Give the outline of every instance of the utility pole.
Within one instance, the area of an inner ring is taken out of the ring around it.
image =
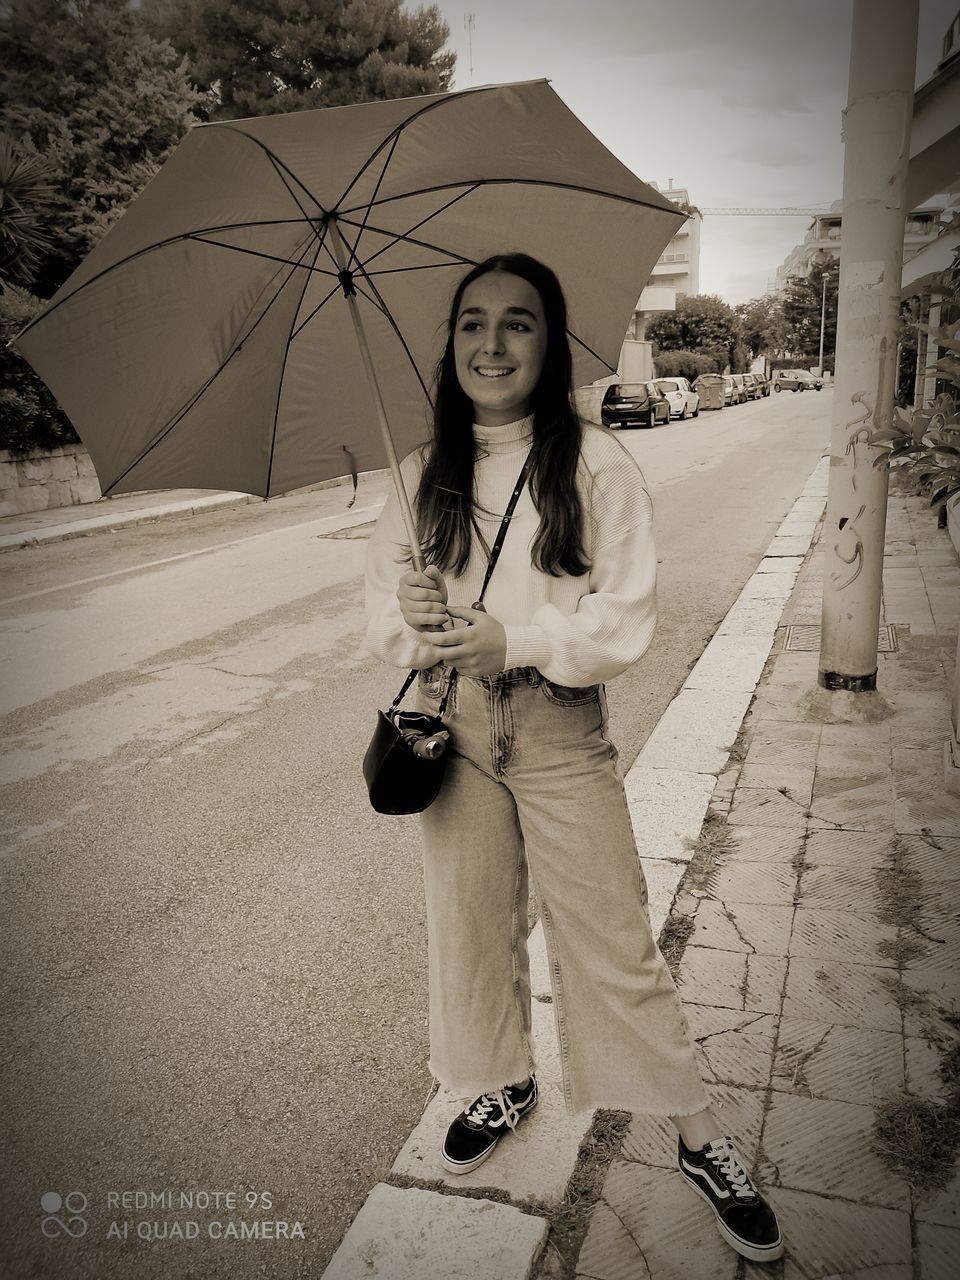
[[[472,11],[464,14],[464,26],[467,32],[468,41],[470,86],[473,86],[474,76],[473,53],[473,32],[475,28],[475,15]]]
[[[822,293],[821,316],[819,349],[818,376],[823,378],[824,347],[826,303],[826,292],[828,275],[825,271],[822,276]]]
[[[869,430],[892,424],[907,177],[912,116],[919,0],[854,0],[848,102],[844,115],[843,237],[841,243],[836,365],[828,500],[824,534],[825,564],[819,683],[824,689],[862,693],[875,691],[888,473],[872,466],[875,450],[864,442]]]

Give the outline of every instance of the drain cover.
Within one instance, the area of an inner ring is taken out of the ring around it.
[[[817,625],[787,625],[784,643],[784,650],[803,651],[820,651],[821,627]],[[886,624],[879,627],[878,642],[878,652],[898,652],[896,628],[894,624]]]

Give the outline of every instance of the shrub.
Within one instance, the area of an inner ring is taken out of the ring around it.
[[[7,344],[37,313],[45,304],[24,289],[9,284],[0,295],[0,447],[21,456],[37,449],[48,449],[76,443],[79,437],[47,387],[23,358]]]
[[[716,353],[678,349],[659,352],[653,357],[657,377],[681,376],[693,381],[700,373],[719,372],[722,366]]]

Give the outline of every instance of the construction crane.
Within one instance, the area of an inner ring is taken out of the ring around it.
[[[814,217],[839,212],[826,207],[753,207],[731,208],[706,208],[697,206],[698,211],[703,215],[720,216],[807,216]]]

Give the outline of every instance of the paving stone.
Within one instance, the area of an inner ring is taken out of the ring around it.
[[[941,1103],[946,1100],[945,1083],[940,1073],[941,1051],[924,1037],[908,1036],[904,1040],[906,1090],[917,1097],[930,1101]]]
[[[856,1204],[789,1189],[771,1188],[765,1193],[777,1214],[787,1250],[781,1280],[905,1280],[912,1279],[912,1252],[909,1214],[901,1211]],[[743,1275],[748,1280],[768,1280],[773,1273],[769,1266],[747,1262]]]
[[[755,571],[759,573],[782,572],[799,572],[803,563],[803,556],[795,553],[793,548],[787,549],[784,544],[786,539],[802,538],[804,534],[804,528],[796,528],[777,535],[771,542],[763,558]]]
[[[760,600],[786,603],[796,584],[796,572],[784,572],[775,573],[755,574],[748,579],[741,592],[738,601]],[[783,554],[803,555],[807,548],[799,546],[802,540],[781,539]]]
[[[687,869],[686,863],[654,858],[643,857],[641,861],[648,894],[647,911],[654,937],[658,936],[669,914],[680,883]]]
[[[912,834],[927,830],[935,836],[960,836],[960,796],[945,791],[943,779],[942,753],[931,750],[899,749],[894,752],[894,782],[896,794],[895,823],[898,831]]]
[[[955,885],[960,864],[960,841],[958,837],[902,834],[899,838],[899,844],[908,866],[920,873],[925,892],[938,893],[938,886],[942,884],[946,889]]]
[[[819,667],[819,655],[814,652],[801,652],[785,651],[777,657],[767,678],[770,683],[803,684],[816,685]]]
[[[782,534],[777,534],[767,548],[765,555],[790,556],[798,557],[801,561],[810,546],[810,537],[804,533],[793,531],[786,531]]]
[[[506,1205],[416,1189],[402,1189],[379,1183],[371,1192],[324,1273],[325,1280],[424,1280],[428,1277],[441,1277],[445,1280],[501,1280],[528,1275],[547,1235],[547,1221]]]
[[[742,1013],[722,1008],[685,1004],[684,1008],[692,1036],[695,1040],[702,1077],[706,1083],[741,1085],[751,1090],[763,1090],[770,1080],[777,1019],[773,1014]]]
[[[818,867],[838,867],[861,873],[889,865],[895,834],[892,828],[884,832],[864,833],[841,830],[829,830],[811,831],[807,837],[804,856],[806,861]],[[807,885],[824,884],[834,880],[833,872],[813,878],[807,869],[800,884],[805,898]],[[871,896],[877,892],[875,877],[858,883],[866,883]],[[871,897],[871,902],[879,906],[879,898]],[[825,903],[836,899],[826,898]]]
[[[943,900],[936,897],[929,897],[919,916],[917,922],[923,933],[914,939],[913,933],[907,936],[924,947],[923,953],[909,960],[905,967],[907,973],[920,972],[928,969],[954,973],[957,977],[957,985],[960,990],[960,913],[955,905],[945,910],[933,909]]]
[[[683,999],[743,1011],[778,1013],[787,962],[785,957],[741,954],[694,946],[684,951],[677,985]]]
[[[438,1154],[446,1130],[466,1100],[444,1089],[438,1091],[398,1155],[391,1171],[423,1181],[437,1180],[452,1188],[496,1188],[516,1200],[537,1200],[552,1204],[559,1204],[576,1162],[579,1146],[592,1122],[592,1113],[586,1112],[572,1118],[566,1114],[561,1086],[544,1078],[536,1111],[502,1142],[486,1162],[474,1172],[462,1175],[448,1175],[440,1164]],[[551,1007],[534,1005],[534,1013],[552,1017]],[[537,1045],[549,1043],[540,1035]],[[554,1050],[554,1071],[559,1070]],[[545,1077],[555,1072],[549,1070],[541,1073]]]
[[[947,1185],[940,1191],[930,1192],[918,1197],[914,1209],[916,1219],[920,1222],[935,1224],[960,1230],[960,1158],[954,1162],[954,1175]],[[954,1273],[954,1277],[960,1272],[960,1266]],[[960,1265],[960,1253],[956,1259]]]
[[[718,901],[709,898],[702,901],[696,915],[694,929],[687,946],[705,946],[720,950],[776,955],[786,955],[794,909],[791,905],[756,904],[724,900]],[[745,863],[753,870],[761,869]]]
[[[874,917],[849,910],[825,910],[820,904],[813,909],[806,909],[806,899],[804,895],[795,915],[789,945],[790,956],[819,957],[897,968],[896,962],[886,957],[880,943],[894,944],[897,937],[897,928],[879,923]]]
[[[908,1036],[925,1036],[934,1028],[941,1034],[949,1034],[959,1023],[953,1020],[949,1024],[944,1021],[944,1013],[952,1020],[960,1019],[960,990],[956,973],[927,969],[919,971],[906,970],[902,976],[904,987],[916,997],[904,1011],[903,1020],[904,1034]]]
[[[890,970],[873,966],[791,957],[787,976],[782,1016],[812,1021],[830,1022],[845,1026],[899,1032],[901,1027],[900,1012],[885,984],[891,977]]]
[[[603,1186],[602,1201],[625,1230],[617,1232],[609,1215],[593,1219],[577,1263],[577,1275],[595,1280],[702,1280],[733,1280],[737,1267],[736,1257],[717,1234],[713,1213],[680,1178],[677,1172],[643,1166],[632,1162],[613,1161]]]
[[[761,685],[757,691],[754,706],[758,718],[783,721],[788,720],[802,721],[807,713],[807,705],[816,687],[806,680],[795,684],[782,683]]]
[[[799,829],[790,830],[767,827],[753,827],[737,825],[728,828],[728,837],[732,847],[724,854],[724,862],[729,863],[737,862],[792,863],[802,846],[803,834]]]
[[[751,767],[778,768],[785,770],[797,770],[808,771],[812,774],[815,770],[818,747],[816,741],[787,741],[770,737],[758,730],[753,734],[744,764],[745,768]]]
[[[960,1270],[960,1230],[921,1222],[917,1225],[917,1253],[919,1264],[919,1280],[955,1280]]]
[[[761,651],[747,652],[708,646],[685,681],[682,688],[749,692],[753,693],[761,677],[769,651],[769,645],[764,637]],[[735,644],[742,640],[750,641],[751,637],[720,636],[719,640]],[[754,637],[753,644],[758,643]]]
[[[767,826],[802,831],[805,825],[805,807],[786,797],[776,790],[767,788],[741,788],[736,793],[728,820],[732,825]]]
[[[763,1120],[764,1090],[756,1091],[734,1085],[705,1082],[711,1109],[724,1133],[734,1138],[746,1159],[752,1163],[756,1159]],[[677,1158],[677,1129],[668,1117],[635,1114],[624,1137],[621,1155],[623,1159],[675,1171]]]
[[[902,1039],[898,1032],[886,1032],[847,1027],[784,1016],[779,1020],[779,1033],[772,1071],[773,1089],[802,1096],[873,1106],[885,1095],[904,1089],[904,1064]]]
[[[763,1138],[764,1154],[778,1172],[780,1186],[821,1195],[835,1195],[852,1201],[894,1209],[910,1210],[910,1193],[907,1184],[889,1171],[872,1149],[873,1107],[775,1092],[765,1119]]]
[[[641,857],[691,859],[693,845],[698,838],[715,783],[713,775],[674,770],[642,768],[635,765],[625,776],[625,786],[633,827]]]
[[[831,772],[868,772],[876,767],[878,752],[884,752],[884,763],[889,763],[889,744],[891,736],[891,721],[851,724],[824,724],[820,736],[821,749],[818,760],[820,766]]]
[[[806,768],[771,762],[766,764],[752,763],[748,762],[741,773],[738,785],[742,788],[758,788],[769,790],[785,791],[788,798],[803,808],[808,808],[811,802],[815,770],[812,765]]]
[[[857,774],[826,772],[819,760],[810,808],[810,829],[820,829],[831,824],[850,829],[869,831],[877,831],[891,826],[894,821],[894,795],[893,784],[889,774],[871,773]]]
[[[711,879],[710,897],[728,903],[752,903],[792,907],[795,899],[797,876],[792,866],[781,864],[731,863],[720,867]]]
[[[782,605],[779,600],[751,599],[740,598],[730,609],[717,629],[716,635],[769,636],[771,644],[782,613]],[[780,575],[764,575],[775,578]]]
[[[542,921],[538,919],[527,939],[531,988],[533,997],[549,996],[552,992],[549,961],[547,953]]]
[[[819,743],[824,726],[814,723],[805,723],[765,714],[761,711],[756,714],[753,730],[753,741],[778,742],[807,742]]]
[[[672,701],[649,737],[638,757],[637,764],[644,768],[677,769],[707,774],[717,774],[725,767],[730,749],[735,741],[752,696],[753,689],[734,692],[716,690],[683,688]]]

